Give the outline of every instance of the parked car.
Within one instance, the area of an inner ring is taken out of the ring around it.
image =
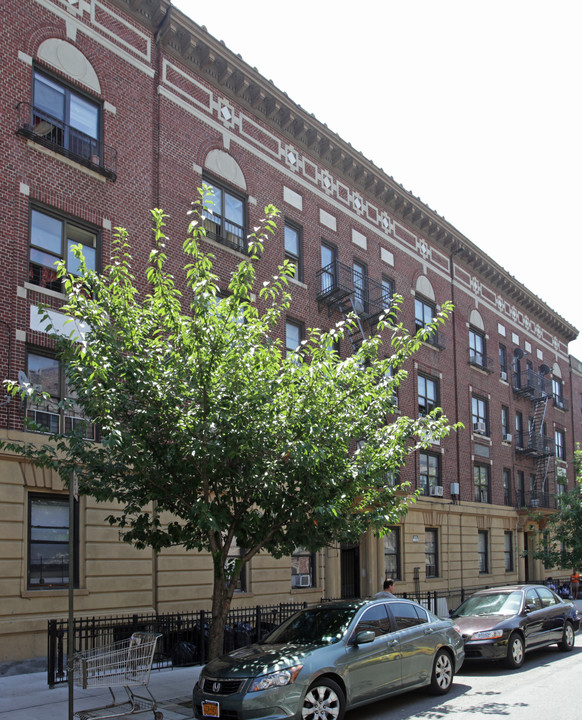
[[[440,619],[413,601],[383,598],[378,600],[333,602],[303,609],[284,622],[262,641],[234,651],[210,662],[204,667],[193,691],[193,705],[195,718],[262,719],[341,720],[346,710],[412,689],[427,686],[437,695],[447,693],[464,658],[462,637],[450,619]]]
[[[503,660],[511,668],[517,668],[523,664],[527,651],[556,643],[563,652],[572,650],[575,643],[575,633],[580,627],[580,615],[574,603],[563,599],[545,585],[514,585],[481,590],[470,597],[451,613],[451,617],[461,630],[465,644],[465,655],[468,660]]]

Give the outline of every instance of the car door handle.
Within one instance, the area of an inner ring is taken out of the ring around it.
[[[395,647],[398,645],[398,641],[395,639],[393,639],[387,642],[387,647]]]
[[[424,634],[427,635],[434,633],[432,628],[425,628],[424,630]]]

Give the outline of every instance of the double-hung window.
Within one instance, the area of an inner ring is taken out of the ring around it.
[[[486,465],[475,464],[473,469],[474,483],[474,502],[489,503],[491,502],[490,491],[490,467]]]
[[[507,468],[503,468],[503,483],[504,501],[504,505],[508,506],[512,506],[512,498],[511,475],[511,469]]]
[[[355,309],[357,313],[367,312],[368,308],[368,288],[367,267],[362,263],[354,259],[352,270],[353,285],[355,305]]]
[[[337,265],[337,252],[336,248],[322,241],[321,248],[321,269],[320,273],[321,289],[321,293],[326,294],[336,289],[338,268]]]
[[[386,276],[382,276],[381,286],[382,298],[381,296],[383,310],[390,307],[394,294],[394,281]]]
[[[286,353],[288,357],[292,355],[300,345],[303,339],[304,329],[303,324],[292,320],[286,320],[286,336],[285,340],[286,344]]]
[[[485,574],[489,573],[489,534],[487,530],[478,530],[478,565],[480,574]]]
[[[384,537],[385,578],[401,579],[400,544],[400,527],[391,527]]]
[[[73,251],[73,247],[81,246],[86,265],[89,270],[98,270],[98,233],[93,229],[79,222],[53,212],[34,207],[31,209],[30,224],[29,281],[33,284],[60,292],[62,288],[61,280],[57,278],[56,265],[58,261],[65,260],[68,272],[77,275],[80,271],[80,262]]]
[[[481,397],[473,395],[472,398],[472,422],[473,432],[482,435],[488,435],[488,401]]]
[[[506,572],[513,572],[514,568],[513,536],[513,533],[510,531],[504,531],[504,563]]]
[[[204,180],[203,184],[205,188],[202,211],[203,223],[208,237],[236,250],[246,252],[247,248],[246,215],[246,198],[232,190],[213,181]]]
[[[507,382],[508,378],[507,350],[505,345],[499,343],[499,355],[500,377]]]
[[[432,489],[441,486],[440,456],[421,451],[419,455],[419,468],[420,484],[421,490],[424,495],[430,495]]]
[[[26,411],[28,419],[35,424],[38,432],[54,434],[66,434],[81,433],[85,438],[95,439],[95,426],[84,417],[80,407],[74,403],[74,394],[67,384],[63,366],[56,358],[36,352],[28,351],[27,356],[27,372],[30,383],[43,393],[48,393],[49,399],[41,399],[37,404],[29,400]]]
[[[28,589],[45,589],[66,587],[69,582],[70,563],[69,552],[69,499],[67,495],[29,494],[28,503],[28,546],[27,585]],[[76,562],[73,569],[74,586],[78,586],[78,567]],[[77,528],[78,524],[76,515],[73,540],[78,545]],[[77,558],[77,551],[73,554]]]
[[[566,459],[565,440],[565,431],[556,428],[555,433],[555,455],[557,459],[564,460]]]
[[[315,555],[300,547],[295,550],[291,559],[291,584],[292,588],[315,587],[316,583],[315,570]]]
[[[284,233],[285,255],[285,259],[294,265],[294,279],[302,281],[302,231],[300,226],[286,219]]]
[[[553,377],[552,382],[553,400],[554,406],[560,409],[565,409],[564,401],[563,382],[561,378]]]
[[[435,578],[439,576],[438,553],[438,530],[435,528],[425,528],[425,572],[427,578]]]
[[[469,332],[469,360],[470,364],[480,368],[484,368],[486,364],[485,345],[485,338],[484,334],[470,327]]]
[[[432,321],[436,313],[435,305],[422,298],[417,296],[415,299],[415,323],[416,331],[423,329]]]
[[[35,70],[33,77],[33,121],[32,135],[34,139],[56,149],[60,152],[64,151],[74,159],[90,160],[94,164],[100,166],[102,162],[101,107],[99,103],[93,101],[86,96],[53,78]]]
[[[427,376],[418,374],[417,382],[418,410],[420,415],[426,415],[432,411],[438,406],[438,381]]]

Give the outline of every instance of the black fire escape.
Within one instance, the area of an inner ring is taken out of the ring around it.
[[[518,498],[518,505],[523,506],[535,507],[539,506],[548,508],[554,504],[549,489],[550,476],[553,469],[552,459],[555,455],[555,444],[553,439],[544,434],[546,412],[549,400],[553,397],[551,379],[545,377],[549,371],[548,366],[542,365],[537,373],[531,366],[524,371],[518,370],[513,372],[513,391],[515,395],[530,400],[533,407],[533,413],[530,417],[527,433],[523,430],[516,436],[516,452],[531,458],[535,463],[536,468],[535,477],[531,485],[528,498],[524,488],[522,493],[524,497]]]
[[[366,332],[371,332],[377,324],[382,313],[390,306],[391,296],[387,295],[382,284],[357,271],[353,268],[335,260],[316,272],[319,291],[317,297],[319,311],[326,305],[330,316],[336,309],[345,321],[350,313],[354,314],[356,322],[347,324],[349,338],[354,352],[359,348],[366,337]]]

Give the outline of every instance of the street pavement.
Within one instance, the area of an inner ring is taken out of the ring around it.
[[[0,720],[68,720],[68,686],[59,685],[52,689],[48,688],[46,671],[0,677]],[[164,720],[180,720],[193,717],[192,708],[192,690],[201,670],[200,666],[152,670],[148,687],[158,705],[158,710],[163,713]],[[95,687],[85,690],[75,687],[74,696],[74,712],[104,706],[112,701],[107,687]],[[153,713],[144,711],[136,715],[141,718],[153,718]],[[136,714],[117,716],[117,720],[135,718]],[[582,613],[582,599],[575,602]],[[577,645],[581,644],[582,631],[577,637]],[[133,688],[138,695],[142,688]]]

